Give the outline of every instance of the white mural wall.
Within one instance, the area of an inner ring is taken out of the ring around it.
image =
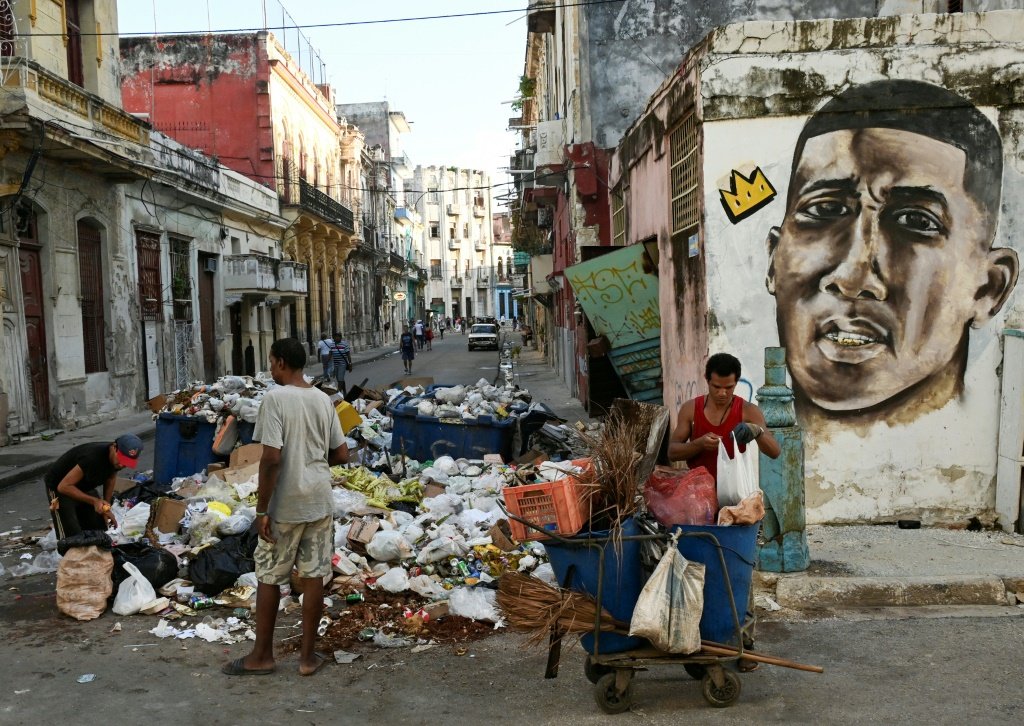
[[[1024,298],[1016,281],[1024,247],[1019,228],[1024,197],[1020,112],[1013,106],[975,104],[967,99],[999,96],[978,83],[1012,82],[1005,73],[1024,59],[1020,46],[1003,42],[982,52],[967,52],[947,35],[943,44],[774,55],[739,54],[707,64],[701,81],[704,104],[763,74],[764,66],[813,75],[822,99],[813,114],[705,121],[703,128],[704,228],[710,353],[728,351],[738,355],[755,387],[763,383],[762,357],[765,346],[786,345],[800,420],[806,431],[808,520],[812,522],[878,521],[910,516],[929,521],[962,521],[971,516],[994,520],[1003,330],[1024,325]],[[785,89],[759,88],[762,97]],[[984,22],[1006,26],[1007,17]]]

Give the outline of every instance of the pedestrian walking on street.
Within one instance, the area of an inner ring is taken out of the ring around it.
[[[446,325],[444,319],[441,319],[438,325],[438,333],[441,340],[445,339],[444,338],[444,333]]]
[[[317,352],[323,366],[323,377],[328,380],[331,376],[332,367],[332,359],[331,350],[333,342],[326,333],[322,333],[317,344]]]
[[[424,335],[426,347],[426,350],[432,350],[432,341],[434,336],[432,328],[427,327]]]
[[[337,388],[343,395],[347,392],[345,384],[346,372],[351,371],[353,367],[351,357],[351,346],[347,341],[343,340],[341,332],[335,332],[332,344],[331,351],[333,363],[333,376],[337,383]]]
[[[270,389],[262,399],[253,438],[264,445],[258,475],[256,523],[259,539],[254,556],[257,581],[256,638],[250,654],[223,665],[222,672],[228,675],[263,675],[275,671],[273,639],[280,599],[280,586],[288,585],[294,568],[303,586],[302,623],[299,671],[302,676],[314,675],[326,661],[315,652],[316,632],[323,610],[323,578],[331,573],[333,548],[333,519],[332,480],[329,467],[348,462],[348,450],[334,406],[324,393],[305,382],[302,369],[307,358],[302,344],[292,337],[274,342],[269,353],[270,372],[278,387]]]
[[[85,530],[102,530],[118,525],[110,507],[117,472],[126,467],[135,468],[143,446],[141,439],[133,434],[124,434],[111,443],[107,442],[84,443],[69,449],[51,465],[43,477],[48,499],[50,512],[57,538],[62,539],[78,534]]]
[[[400,350],[403,363],[406,374],[412,374],[412,362],[415,357],[415,348],[413,335],[410,332],[408,327],[404,327],[400,340]]]
[[[424,336],[424,325],[421,320],[417,320],[413,328],[413,332],[416,341],[416,345],[419,350],[423,350],[425,341]]]

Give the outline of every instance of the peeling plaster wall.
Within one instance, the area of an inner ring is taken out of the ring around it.
[[[121,86],[125,111],[148,114],[155,128],[182,143],[217,158],[229,168],[272,185],[274,181],[273,146],[270,135],[270,111],[265,88],[262,95],[259,90],[261,80],[266,86],[267,72],[267,33],[193,36],[162,36],[155,39],[139,37],[121,38]]]
[[[902,16],[877,19],[791,23],[752,23],[718,29],[708,41],[707,54],[700,59],[703,114],[704,240],[707,274],[709,352],[729,351],[739,356],[755,388],[763,382],[762,349],[778,344],[777,299],[766,290],[769,229],[783,221],[796,139],[810,114],[845,88],[883,79],[919,80],[954,91],[974,103],[997,127],[1003,143],[1002,201],[994,247],[1011,247],[1024,260],[1020,226],[1024,205],[1024,122],[1019,93],[1024,72],[1024,12],[1006,11],[979,15]],[[904,412],[842,420],[805,406],[798,412],[806,433],[808,521],[815,522],[887,521],[914,516],[926,521],[961,522],[972,516],[994,520],[996,461],[1001,381],[1001,330],[1024,325],[1024,293],[1019,281],[996,318],[971,330],[962,391],[939,408],[909,415],[921,403],[913,394],[906,398]],[[759,167],[777,191],[777,198],[740,221],[733,222],[723,209],[718,188],[727,188],[732,171]],[[669,294],[662,318],[681,314]],[[677,342],[671,356],[690,353]]]
[[[50,412],[33,412],[30,388],[16,379],[22,373],[17,368],[7,371],[5,389],[16,393],[9,405],[20,408],[17,417],[26,431],[33,422],[48,419],[55,425],[72,429],[110,419],[138,407],[134,350],[140,344],[138,331],[125,324],[130,318],[135,292],[130,273],[132,257],[130,235],[126,235],[119,216],[123,205],[122,188],[102,178],[67,164],[55,163],[43,158],[37,164],[28,196],[37,209],[46,337],[46,365],[49,387]],[[106,371],[85,374],[84,347],[77,238],[77,222],[87,218],[101,227],[101,266],[103,271],[104,345]],[[21,333],[6,338],[15,346],[16,359],[28,360],[27,342]],[[6,156],[3,167],[23,171],[28,160],[21,152]],[[16,294],[21,294],[19,279]]]
[[[624,2],[589,6],[585,8],[585,35],[590,60],[587,98],[593,142],[603,148],[614,147],[654,90],[677,66],[686,52],[717,26],[755,19],[782,20],[801,18],[834,18],[875,16],[876,0],[812,0],[800,3],[783,0],[625,0]]]

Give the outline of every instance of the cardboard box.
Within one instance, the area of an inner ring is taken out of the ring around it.
[[[510,528],[507,519],[500,520],[489,530],[487,534],[491,539],[494,545],[504,552],[510,552],[518,549],[517,545],[513,542]]]
[[[530,449],[515,459],[514,462],[517,466],[522,466],[532,464],[536,465],[548,460],[547,454],[541,451],[534,449]]]
[[[221,471],[227,468],[227,464],[220,462],[217,462],[208,464],[206,470],[208,475],[217,472]]]
[[[373,516],[364,516],[352,522],[348,535],[348,539],[350,543],[358,543],[364,545],[370,542],[380,526],[378,518]]]
[[[160,394],[147,401],[148,406],[151,412],[158,413],[163,409],[167,401],[165,394]]]
[[[376,400],[374,401],[367,401],[364,407],[364,413],[368,414],[371,410],[380,409],[384,407],[384,402],[380,400]]]
[[[165,498],[158,498],[154,503],[150,521],[153,527],[164,533],[177,533],[180,528],[180,522],[187,508],[187,503],[181,500]]]
[[[113,493],[116,494],[122,493],[134,487],[137,483],[132,479],[124,477],[117,477],[114,484]]]
[[[242,467],[225,469],[216,473],[219,478],[229,485],[243,483],[249,481],[253,476],[258,474],[259,468],[259,462]]]
[[[260,461],[263,450],[263,445],[259,443],[252,443],[238,447],[232,451],[229,460],[229,464],[230,468],[241,468]]]
[[[445,493],[446,489],[445,485],[433,481],[429,481],[424,486],[423,497],[424,499],[434,497]]]
[[[430,620],[436,620],[449,614],[449,604],[447,600],[442,600],[424,605],[422,609],[428,614]]]

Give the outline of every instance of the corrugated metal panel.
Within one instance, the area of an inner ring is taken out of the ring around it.
[[[662,374],[660,354],[660,316],[656,270],[641,243],[620,249],[566,269],[565,275],[596,334],[606,336],[611,346],[609,358],[631,399],[659,403],[662,399]]]

